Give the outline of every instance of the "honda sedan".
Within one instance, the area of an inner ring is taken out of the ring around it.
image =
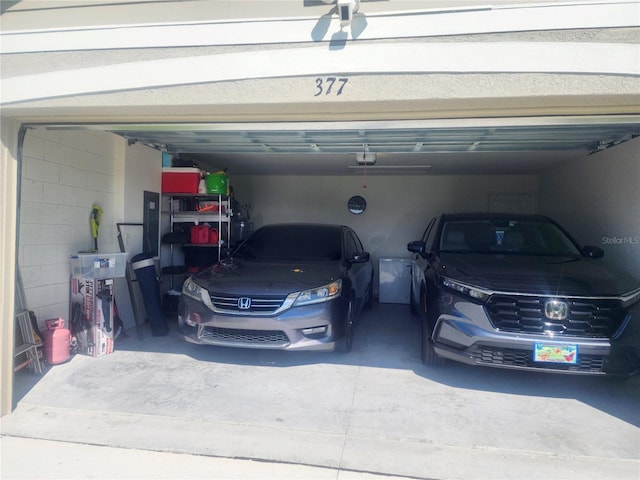
[[[193,343],[237,347],[291,350],[336,350],[347,352],[352,348],[355,319],[373,300],[373,269],[369,253],[365,251],[357,234],[348,226],[311,224],[277,224],[265,226],[257,230],[227,258],[210,268],[187,279],[183,286],[178,315],[179,329],[187,340]]]

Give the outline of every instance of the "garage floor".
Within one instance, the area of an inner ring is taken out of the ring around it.
[[[597,478],[636,479],[640,477],[640,384],[638,377],[623,383],[608,379],[514,372],[450,364],[440,369],[425,368],[420,362],[419,324],[405,305],[377,304],[360,319],[353,351],[346,355],[297,352],[259,351],[198,346],[182,341],[173,326],[169,337],[138,339],[134,330],[127,339],[118,342],[114,354],[98,358],[76,356],[66,364],[54,366],[27,392],[29,379],[18,375],[16,388],[24,393],[14,413],[2,419],[2,435],[156,451],[272,461],[335,468],[342,472],[369,472],[428,479],[479,478]]]

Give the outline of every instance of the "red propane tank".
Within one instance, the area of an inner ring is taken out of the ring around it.
[[[64,327],[64,319],[58,318],[54,319],[46,320],[47,331],[43,333],[44,341],[44,352],[46,361],[52,365],[58,364],[67,361],[70,357],[71,334],[70,330]]]

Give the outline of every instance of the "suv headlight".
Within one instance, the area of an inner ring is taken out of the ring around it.
[[[212,308],[211,299],[210,299],[208,291],[197,284],[190,278],[186,279],[183,285],[182,291],[182,295],[183,295],[197,301],[201,302],[207,306],[207,307]]]
[[[336,280],[335,282],[316,288],[303,291],[299,293],[293,304],[295,306],[307,305],[329,301],[340,296],[342,285],[342,280]]]
[[[623,308],[629,307],[639,301],[640,301],[640,288],[639,288],[621,296],[622,304]]]
[[[461,293],[474,299],[483,302],[487,300],[491,294],[491,292],[483,289],[459,282],[451,279],[447,277],[442,276],[440,279],[441,284],[446,287],[457,292]]]

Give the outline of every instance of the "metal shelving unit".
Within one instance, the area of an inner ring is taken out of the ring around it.
[[[194,257],[201,257],[213,263],[220,260],[231,244],[231,218],[233,214],[229,196],[218,194],[163,193],[163,215],[168,215],[168,221],[163,222],[168,229],[163,236],[161,255],[161,271],[163,275],[170,276],[170,289],[174,288],[174,277],[179,276],[184,277],[191,273],[190,267],[198,267],[202,265],[188,265],[186,252],[190,252]],[[189,234],[191,226],[206,224],[218,231],[218,241],[214,243],[191,243]],[[184,262],[177,258],[177,248],[181,248],[185,253]],[[171,241],[164,241],[168,236]]]

